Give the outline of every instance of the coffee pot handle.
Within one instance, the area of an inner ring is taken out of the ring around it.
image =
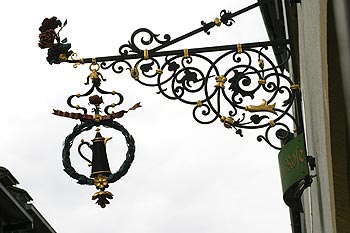
[[[86,142],[83,140],[81,140],[81,142],[78,147],[78,152],[81,157],[89,163],[88,166],[92,166],[92,161],[87,158],[83,155],[81,151],[81,147],[84,145],[87,145],[89,149],[90,148],[92,151],[92,147],[91,149],[92,145],[90,143]]]

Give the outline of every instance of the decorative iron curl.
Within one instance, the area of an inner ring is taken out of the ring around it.
[[[117,60],[109,64],[105,63],[107,62],[102,62],[101,64],[101,68],[103,69],[107,69],[111,68],[113,71],[114,72],[118,74],[122,73],[124,70],[125,69],[131,69],[132,67],[130,63],[128,61],[124,60]],[[127,68],[123,67],[126,66]]]
[[[280,127],[280,129],[276,131],[275,135],[277,139],[282,140],[282,141],[288,138],[291,133],[289,130],[289,127],[285,124],[278,122],[279,123],[275,123],[275,125],[271,125],[267,127],[265,132],[265,136],[261,135],[258,136],[257,139],[260,142],[264,140],[267,143],[273,148],[279,150],[282,148],[282,147],[274,145],[271,141],[270,138],[270,130],[275,127]],[[287,132],[285,133],[280,133],[282,132]]]
[[[83,107],[79,105],[74,105],[72,102],[73,99],[76,98],[86,97],[93,93],[94,90],[101,94],[105,94],[109,95],[118,96],[117,101],[118,102],[107,105],[104,109],[104,111],[107,115],[112,113],[108,110],[111,108],[114,108],[115,106],[120,105],[123,103],[124,99],[123,95],[121,93],[114,91],[107,91],[100,88],[101,82],[101,80],[106,80],[102,78],[93,78],[92,81],[92,85],[90,89],[86,92],[83,94],[78,94],[72,95],[68,97],[67,102],[68,106],[77,110],[82,110],[87,115],[88,111],[86,107]],[[89,82],[88,82],[84,84],[89,84]],[[86,78],[89,80],[90,77]]]
[[[209,124],[215,122],[219,117],[219,115],[215,114],[209,119],[205,121],[201,120],[198,116],[198,113],[199,111],[202,116],[207,117],[211,115],[212,111],[208,104],[200,102],[200,104],[195,106],[193,109],[193,117],[198,123],[203,124]]]
[[[213,96],[213,94],[206,95],[202,92],[206,85],[207,85],[208,79],[214,77],[215,75],[207,74],[193,64],[194,60],[206,63],[208,67],[212,67],[212,61],[208,58],[200,54],[195,53],[190,55],[190,57],[186,58],[182,56],[174,56],[166,61],[162,66],[161,70],[168,70],[170,74],[167,78],[164,74],[158,76],[157,83],[158,88],[160,93],[167,98],[177,100],[187,104],[194,105],[197,103],[198,99],[189,99],[185,97],[185,93],[189,96],[196,96],[193,94],[200,94],[199,99],[206,101],[208,96]],[[218,74],[218,70],[215,68],[216,74]],[[164,87],[168,82],[169,84],[166,88]],[[167,89],[170,92],[166,92]],[[214,92],[216,90],[211,90]]]
[[[92,127],[97,126],[97,127],[102,125],[106,127],[112,128],[116,130],[121,132],[125,137],[128,150],[126,154],[126,158],[123,163],[120,167],[118,171],[109,175],[107,179],[108,183],[112,183],[118,180],[127,173],[134,159],[135,147],[135,142],[132,136],[128,132],[122,125],[115,121],[102,121],[98,122],[94,121],[88,121],[81,124],[77,125],[73,128],[73,132],[67,136],[63,144],[64,146],[62,152],[62,160],[65,172],[72,178],[77,180],[79,184],[86,185],[94,185],[94,180],[84,175],[80,174],[72,167],[70,159],[70,150],[76,137],[83,132],[90,130]]]
[[[220,13],[221,21],[224,25],[228,26],[232,26],[235,21],[232,19],[233,15],[230,11],[224,10],[223,9]]]
[[[158,45],[162,45],[165,44],[171,40],[170,34],[166,34],[163,36],[164,40],[159,39],[160,34],[156,34],[151,31],[151,30],[144,28],[138,28],[131,36],[131,38],[129,42],[128,40],[128,44],[123,44],[125,45],[120,46],[119,51],[120,55],[128,55],[130,52],[135,53],[139,53],[145,49],[147,48],[152,49],[147,47],[152,44],[155,41]],[[146,46],[145,48],[141,48],[137,45],[137,42],[135,42],[136,37],[142,34],[145,33],[145,35],[140,38],[141,45]]]

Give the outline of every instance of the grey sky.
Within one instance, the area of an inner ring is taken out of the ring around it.
[[[80,186],[64,172],[61,160],[62,142],[78,121],[52,116],[52,109],[70,110],[66,103],[67,96],[88,90],[84,83],[89,72],[87,64],[74,69],[70,64],[50,65],[45,61],[46,51],[37,47],[40,24],[44,18],[55,16],[62,20],[68,19],[68,24],[61,33],[72,45],[72,49],[81,57],[97,57],[117,54],[119,46],[127,42],[135,29],[145,27],[160,35],[169,34],[174,38],[199,27],[201,20],[210,21],[217,17],[223,8],[234,12],[256,1],[227,1],[138,1],[41,1],[8,1],[3,4],[3,12],[0,16],[1,24],[1,42],[3,50],[0,60],[2,65],[2,81],[1,88],[2,110],[1,119],[3,131],[0,137],[0,165],[9,169],[34,199],[33,203],[58,233],[90,233],[101,232],[140,233],[171,233],[184,232],[217,233],[238,232],[251,233],[262,232],[277,233],[290,231],[288,209],[283,203],[276,150],[271,149],[266,143],[256,141],[258,132],[247,132],[242,139],[232,130],[225,129],[219,121],[209,125],[200,125],[192,117],[192,107],[170,100],[156,94],[156,89],[144,87],[132,80],[127,72],[117,75],[109,71],[101,71],[107,80],[106,89],[117,90],[124,95],[125,101],[121,108],[125,110],[140,100],[143,107],[129,113],[119,121],[130,131],[136,142],[136,155],[135,160],[127,175],[107,189],[114,194],[114,200],[103,210],[90,199],[96,189],[91,186]],[[223,26],[213,29],[210,36],[202,33],[183,43],[177,49],[268,40],[258,8],[235,19],[236,23],[230,27]],[[110,149],[111,167],[117,170],[125,152]],[[74,159],[78,168],[90,172],[83,160]],[[115,146],[124,139],[107,131],[102,135],[115,137]]]

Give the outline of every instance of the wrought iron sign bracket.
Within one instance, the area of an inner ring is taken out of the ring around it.
[[[120,46],[118,55],[92,58],[80,58],[71,49],[71,45],[67,39],[61,39],[60,32],[67,25],[67,21],[62,22],[55,17],[45,19],[40,27],[39,48],[48,49],[47,60],[50,64],[72,63],[75,68],[82,64],[89,64],[90,73],[87,78],[85,85],[91,85],[90,89],[83,94],[71,95],[67,100],[68,106],[82,112],[67,112],[59,110],[54,110],[54,115],[80,120],[81,124],[76,126],[71,134],[66,137],[63,153],[63,164],[67,173],[81,184],[94,184],[100,191],[93,196],[103,208],[111,197],[110,193],[104,190],[110,182],[114,182],[126,173],[133,160],[135,147],[133,137],[116,120],[129,111],[140,107],[139,102],[126,111],[115,112],[110,110],[123,104],[124,96],[119,92],[102,90],[101,85],[106,80],[100,71],[110,69],[117,74],[126,73],[142,85],[157,88],[157,93],[171,100],[177,100],[193,107],[192,115],[197,122],[203,124],[210,124],[214,122],[221,122],[227,128],[234,129],[237,135],[243,136],[244,130],[255,129],[262,129],[266,132],[257,136],[257,141],[264,141],[276,149],[281,149],[279,142],[287,139],[295,132],[302,132],[302,126],[299,122],[290,112],[299,94],[300,85],[292,78],[286,70],[293,54],[290,48],[290,41],[286,39],[249,43],[222,45],[213,47],[185,48],[174,50],[165,50],[166,48],[201,32],[209,34],[214,27],[231,26],[236,22],[233,18],[273,0],[259,0],[258,2],[233,13],[226,10],[222,10],[219,17],[208,23],[202,21],[199,28],[174,39],[168,34],[161,36],[144,27],[135,31],[128,42]],[[93,158],[91,162],[79,151],[80,157],[92,164],[91,179],[76,172],[69,162],[70,151],[74,138],[83,132],[99,126],[109,127],[121,132],[125,136],[128,148],[125,162],[116,173],[110,172],[105,150],[105,146],[102,142],[98,144],[96,138],[103,138],[98,131],[92,144],[83,141],[79,148],[84,145],[92,148]],[[87,107],[80,106],[73,103],[76,99],[89,96],[89,103],[94,114],[89,115]],[[117,101],[106,106],[103,112],[100,107],[104,103],[101,95],[112,95]],[[95,156],[103,159],[101,169],[96,168]],[[271,55],[277,52],[283,57],[275,62]],[[289,123],[284,122],[288,117]]]

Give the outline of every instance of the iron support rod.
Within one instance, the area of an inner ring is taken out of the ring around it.
[[[197,53],[215,52],[231,50],[233,51],[237,51],[237,44],[232,45],[227,45],[221,46],[207,47],[188,49],[189,54],[194,53],[199,54]],[[241,44],[243,50],[246,49],[254,48],[258,47],[275,46],[285,45],[290,43],[289,40],[277,40],[273,41],[269,41],[249,43]],[[96,62],[120,61],[124,60],[139,59],[144,57],[143,52],[138,54],[122,55],[99,57],[96,58]],[[169,51],[153,52],[149,51],[149,57],[158,57],[176,55],[180,55],[184,53],[184,50],[173,50]],[[92,63],[92,58],[84,58],[82,63]],[[73,63],[78,62],[73,60],[68,60],[67,63]]]
[[[208,27],[211,28],[215,26],[215,22],[211,22],[207,24],[202,26],[202,27],[192,31],[173,40],[168,43],[161,45],[149,51],[153,52],[157,51],[163,48],[167,47],[180,41],[194,35],[206,30]],[[231,19],[250,10],[255,8],[266,2],[270,1],[272,0],[258,0],[258,2],[251,5],[235,12],[230,14],[229,18]]]

